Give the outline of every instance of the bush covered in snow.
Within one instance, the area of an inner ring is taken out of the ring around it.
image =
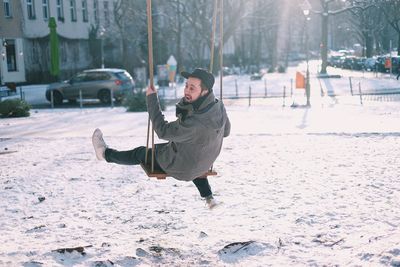
[[[29,104],[23,100],[17,99],[6,99],[8,100],[1,101],[0,104],[0,115],[3,117],[26,117],[30,116],[30,111],[29,113],[30,108]]]

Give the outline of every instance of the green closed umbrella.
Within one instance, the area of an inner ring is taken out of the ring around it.
[[[57,29],[57,25],[54,17],[51,17],[49,21],[48,27],[50,28],[50,71],[51,75],[56,76],[58,76],[60,72],[59,48],[59,44],[57,32],[56,27]]]

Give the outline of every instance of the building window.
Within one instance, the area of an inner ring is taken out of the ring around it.
[[[42,0],[42,4],[43,16],[44,20],[48,20],[49,18],[49,5],[48,0]]]
[[[35,10],[34,0],[26,0],[27,10],[28,19],[36,19]]]
[[[95,24],[98,25],[99,23],[99,11],[98,0],[94,0],[93,3],[94,16]]]
[[[71,21],[77,21],[76,3],[76,0],[70,0],[70,7]]]
[[[64,21],[64,13],[63,4],[63,0],[57,0],[57,17],[59,21]]]
[[[8,72],[13,72],[17,71],[16,52],[15,40],[7,39],[4,44],[5,44],[6,50],[6,54],[7,66]]]
[[[109,6],[109,2],[107,1],[102,2],[104,3],[104,17],[105,25],[106,27],[110,26],[110,17]]]
[[[83,20],[84,22],[88,22],[88,13],[87,4],[87,0],[82,0],[82,12]]]
[[[13,17],[12,16],[10,2],[10,0],[3,0],[4,10],[4,16],[7,18]]]

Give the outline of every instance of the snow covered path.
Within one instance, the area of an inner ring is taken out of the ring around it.
[[[232,134],[225,141],[222,153],[215,166],[220,175],[210,180],[217,199],[225,203],[213,211],[207,209],[192,184],[170,179],[159,181],[147,178],[139,167],[113,165],[95,160],[90,138],[93,129],[99,127],[104,131],[106,143],[118,149],[125,149],[144,144],[148,117],[143,113],[126,113],[123,108],[73,110],[69,109],[41,110],[32,113],[30,118],[0,119],[0,266],[112,266],[186,266],[331,266],[400,265],[400,140],[400,103],[370,103],[364,106],[327,104],[323,106],[316,105],[309,109],[281,108],[281,100],[260,100],[251,107],[240,101],[227,101],[227,109],[232,122]],[[223,249],[228,243],[254,241],[245,246]],[[71,253],[60,253],[59,248],[78,248]],[[167,114],[171,119],[175,111],[169,110]]]

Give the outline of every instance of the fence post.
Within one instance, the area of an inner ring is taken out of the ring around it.
[[[349,77],[350,89],[352,97],[353,96],[353,92],[352,83],[351,77]]]
[[[283,105],[281,106],[285,107],[285,103],[286,93],[286,86],[283,86]]]
[[[238,98],[238,90],[237,79],[235,79],[235,86],[236,94],[236,98]]]
[[[363,105],[362,94],[361,87],[361,83],[359,82],[358,86],[359,84],[359,91],[360,101],[361,105]]]
[[[175,82],[174,86],[175,94],[175,99],[177,99],[177,85]]]
[[[291,87],[291,97],[293,97],[293,80],[291,77],[290,81]]]
[[[80,101],[79,99],[80,105],[81,110],[83,106],[82,95],[82,91],[80,88],[79,93],[79,97]]]
[[[248,106],[251,106],[251,92],[252,94],[251,90],[251,86],[249,86],[249,99]]]
[[[266,98],[267,96],[267,80],[265,77],[264,81],[265,95]]]
[[[24,98],[24,94],[22,88],[22,86],[20,86],[20,99],[22,100],[26,100]]]
[[[52,110],[54,107],[54,95],[53,90],[50,91],[51,105]]]
[[[319,77],[318,79],[320,87],[320,91],[321,97],[324,97],[325,95],[322,85],[321,80]]]
[[[111,92],[110,97],[111,99],[110,98],[111,102],[111,108],[114,108],[114,93],[112,89],[110,90]]]

